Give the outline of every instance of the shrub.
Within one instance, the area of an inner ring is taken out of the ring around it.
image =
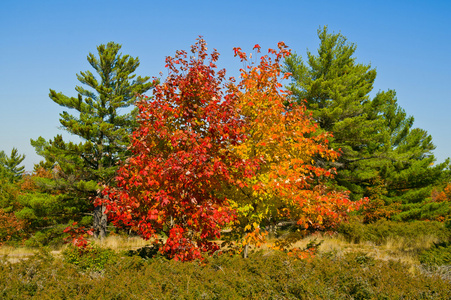
[[[33,233],[31,237],[24,242],[25,246],[30,247],[35,247],[50,246],[55,247],[63,245],[65,239],[68,235],[63,232],[67,225],[68,224],[59,224],[46,228],[42,229]]]
[[[0,247],[4,243],[13,240],[20,240],[25,237],[25,235],[23,230],[25,226],[25,222],[16,218],[13,212],[6,212],[2,209],[0,209]]]
[[[447,216],[451,215],[451,201],[445,201],[443,202],[424,202],[408,204],[403,205],[402,208],[403,211],[393,216],[392,219],[396,221],[426,220],[444,221]]]
[[[433,247],[427,250],[422,251],[419,255],[419,259],[421,263],[434,266],[447,265],[451,265],[451,242],[442,242],[440,243],[434,243]]]
[[[364,241],[372,242],[379,245],[384,243],[391,239],[395,239],[404,238],[406,247],[418,244],[419,237],[432,236],[438,241],[448,241],[451,236],[451,232],[443,223],[439,222],[414,221],[412,222],[400,222],[388,221],[383,219],[371,224],[363,224],[357,220],[342,224],[338,229],[338,232],[342,234],[348,242],[358,243]]]
[[[75,246],[71,244],[62,252],[64,259],[67,263],[72,264],[78,266],[81,270],[99,271],[103,270],[107,264],[111,264],[115,262],[118,257],[114,251],[110,249],[103,249],[92,243],[86,247],[82,249]]]
[[[184,299],[450,299],[451,293],[448,282],[433,274],[411,273],[405,265],[399,262],[374,260],[363,253],[353,253],[341,257],[334,255],[328,257],[318,256],[309,260],[298,260],[278,251],[272,252],[257,252],[250,255],[249,259],[243,259],[238,256],[223,255],[206,258],[202,263],[196,262],[183,263],[159,258],[144,260],[137,256],[125,257],[114,261],[100,273],[87,272],[72,264],[64,263],[44,253],[38,254],[28,260],[13,264],[5,262],[0,263],[0,299],[7,299]]]

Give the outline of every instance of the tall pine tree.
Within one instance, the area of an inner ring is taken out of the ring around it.
[[[77,143],[65,142],[60,134],[48,142],[41,137],[31,141],[37,152],[45,158],[48,164],[53,164],[55,176],[55,188],[62,189],[88,201],[98,193],[101,184],[109,184],[114,176],[118,162],[125,159],[129,142],[129,136],[135,126],[134,116],[135,110],[125,113],[121,113],[121,109],[128,108],[134,104],[136,96],[144,93],[153,87],[153,83],[149,81],[149,77],[137,77],[134,73],[139,65],[139,59],[120,54],[121,45],[111,42],[106,45],[97,46],[98,57],[91,53],[87,57],[88,61],[98,75],[96,76],[90,71],[77,73],[77,79],[84,85],[74,87],[78,93],[78,97],[69,97],[51,90],[49,96],[54,102],[66,108],[75,110],[76,114],[71,114],[66,111],[60,114],[60,123],[66,131],[81,138],[83,142]],[[96,235],[104,236],[105,232],[106,221],[101,208],[94,212],[94,227]]]
[[[377,72],[368,65],[357,63],[354,54],[357,46],[348,42],[343,35],[331,33],[325,27],[317,31],[320,41],[317,55],[307,51],[307,61],[294,54],[286,60],[286,71],[292,73],[292,81],[290,89],[299,102],[304,101],[322,130],[332,132],[331,146],[342,153],[338,161],[331,165],[337,168],[336,184],[351,191],[351,198],[356,199],[363,197],[383,199],[387,202],[398,201],[410,202],[425,199],[432,184],[438,180],[447,163],[431,167],[435,159],[431,151],[434,149],[431,138],[424,130],[412,128],[414,117],[407,117],[404,111],[398,106],[394,91],[380,92],[372,100],[370,96]],[[326,164],[319,158],[317,163]]]
[[[408,117],[403,109],[397,104],[396,93],[392,89],[385,92],[380,92],[376,95],[375,100],[381,103],[381,115],[384,121],[384,125],[383,129],[389,138],[388,147],[385,147],[384,159],[378,167],[380,177],[384,179],[387,201],[391,202],[412,203],[417,203],[422,201],[430,196],[433,185],[437,184],[445,174],[443,172],[448,165],[448,161],[434,166],[435,158],[432,151],[436,148],[432,142],[432,138],[425,130],[413,127],[414,119],[411,115]]]
[[[13,148],[9,157],[5,153],[4,151],[0,151],[0,177],[8,179],[12,183],[20,180],[24,172],[25,166],[19,166],[23,161],[25,159],[25,155],[20,155],[17,149]]]

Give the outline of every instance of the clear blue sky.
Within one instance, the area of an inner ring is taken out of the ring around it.
[[[14,146],[26,156],[25,165],[29,172],[41,158],[36,155],[29,141],[42,136],[47,140],[64,131],[59,128],[59,114],[63,110],[48,98],[49,87],[75,97],[76,74],[91,69],[86,59],[88,52],[95,53],[97,45],[113,41],[123,45],[122,53],[140,57],[141,64],[138,74],[156,76],[163,70],[165,56],[174,54],[176,49],[188,49],[198,35],[203,35],[210,48],[217,48],[221,54],[220,65],[228,69],[230,75],[236,75],[240,64],[233,56],[232,48],[238,46],[248,51],[258,42],[263,48],[274,47],[278,41],[283,41],[298,54],[305,56],[306,50],[316,51],[318,45],[317,28],[327,24],[330,31],[340,32],[357,45],[356,57],[360,63],[370,64],[378,70],[374,91],[393,89],[397,91],[398,101],[408,114],[415,116],[415,126],[427,130],[437,147],[435,154],[439,163],[451,155],[451,17],[451,1],[335,1],[305,1],[301,0],[271,1],[152,1],[40,0],[0,0],[0,149],[9,153]],[[65,132],[64,138],[72,138]]]

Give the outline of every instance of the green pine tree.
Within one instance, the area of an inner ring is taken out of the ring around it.
[[[25,157],[24,155],[19,155],[17,149],[13,148],[9,157],[5,153],[4,151],[0,151],[0,210],[1,210],[7,213],[12,213],[18,208],[17,201],[17,196],[20,191],[18,184],[23,175],[24,171],[24,167],[19,167]]]
[[[88,201],[96,196],[102,184],[110,184],[117,168],[117,163],[125,159],[129,142],[129,136],[136,125],[135,119],[136,109],[130,111],[129,107],[135,103],[137,95],[144,93],[153,87],[153,83],[149,81],[149,77],[136,77],[134,73],[139,65],[139,59],[120,54],[121,45],[111,42],[106,45],[97,46],[98,57],[91,53],[86,57],[98,76],[89,71],[77,73],[77,79],[85,86],[76,86],[75,90],[79,93],[77,97],[69,97],[51,90],[49,96],[54,102],[66,108],[76,110],[75,115],[65,111],[60,114],[60,123],[66,131],[81,138],[83,142],[77,143],[67,142],[59,135],[52,140],[46,141],[41,137],[31,141],[37,152],[46,159],[46,168],[52,166],[56,175],[55,188],[69,192]],[[94,212],[94,226],[97,234],[104,236],[105,232],[106,220],[102,213],[102,207]],[[122,110],[128,108],[129,112]]]
[[[329,34],[326,27],[318,32],[320,43],[317,56],[307,51],[307,62],[303,61],[302,57],[294,54],[286,60],[286,70],[292,74],[293,81],[289,88],[300,103],[304,101],[322,130],[334,133],[331,142],[332,148],[341,152],[339,160],[332,165],[339,171],[335,179],[340,187],[353,191],[351,196],[355,199],[365,196],[365,186],[377,177],[377,172],[374,168],[373,162],[381,145],[386,144],[387,137],[379,132],[383,122],[378,114],[373,112],[378,104],[372,101],[369,97],[377,72],[368,65],[358,64],[353,56],[357,46],[346,42],[346,38],[340,34]]]
[[[17,148],[13,148],[9,157],[5,153],[4,151],[0,151],[0,177],[6,178],[11,182],[15,182],[19,181],[24,173],[24,166],[19,166],[23,161],[25,159],[25,155],[19,155]]]
[[[432,138],[425,130],[418,128],[413,128],[414,118],[406,115],[405,111],[397,104],[396,93],[392,90],[378,93],[375,98],[381,105],[384,128],[390,138],[384,160],[379,167],[379,172],[384,179],[387,193],[386,196],[387,201],[394,201],[402,203],[417,203],[422,201],[430,196],[433,186],[440,182],[444,175],[444,171],[448,165],[448,161],[434,166],[435,158],[432,151],[436,148],[432,142]]]
[[[411,202],[426,197],[433,183],[439,179],[447,163],[431,167],[435,159],[431,151],[434,149],[431,138],[424,130],[412,128],[414,117],[407,117],[404,111],[398,106],[394,91],[380,92],[372,100],[370,95],[377,72],[368,65],[357,63],[354,54],[357,46],[348,42],[343,35],[331,33],[325,27],[317,31],[320,41],[317,55],[307,51],[307,63],[301,57],[294,54],[286,60],[286,71],[292,73],[292,82],[289,87],[299,102],[305,101],[307,107],[322,130],[332,132],[331,146],[342,153],[338,161],[333,163],[322,161],[318,158],[318,163],[337,168],[335,184],[350,191],[353,199],[366,197],[383,199],[387,202],[398,201]]]

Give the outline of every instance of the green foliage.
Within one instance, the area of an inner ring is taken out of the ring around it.
[[[31,174],[24,175],[20,181],[13,182],[5,178],[0,178],[0,210],[3,212],[2,217],[4,228],[0,224],[0,231],[4,230],[8,232],[11,224],[18,226],[17,234],[12,235],[23,239],[27,238],[26,245],[36,247],[44,245],[57,245],[62,244],[62,240],[65,236],[63,233],[64,227],[76,221],[87,226],[86,222],[92,222],[92,216],[87,216],[86,213],[92,205],[86,198],[76,197],[73,195],[62,194],[52,189],[53,179],[51,173],[43,169],[38,169]]]
[[[42,167],[53,168],[53,180],[47,180],[47,185],[50,189],[61,191],[68,197],[72,197],[74,203],[81,199],[79,210],[86,212],[86,202],[92,200],[101,188],[98,184],[109,184],[115,174],[118,162],[125,160],[128,154],[129,136],[136,124],[135,117],[137,111],[128,109],[135,103],[136,95],[140,95],[151,89],[154,83],[149,81],[149,77],[137,77],[134,73],[139,65],[139,60],[128,55],[120,54],[121,45],[111,42],[106,45],[97,46],[98,57],[91,53],[86,57],[96,73],[96,77],[91,71],[81,72],[76,76],[83,86],[75,86],[78,97],[69,97],[50,89],[49,97],[60,106],[76,111],[74,115],[66,111],[60,114],[60,123],[66,131],[81,138],[81,143],[65,142],[60,134],[52,140],[47,141],[41,137],[31,142],[38,154],[45,158],[45,162],[41,163]],[[101,211],[96,211],[97,232],[101,230],[101,235],[105,233],[106,220],[102,216]]]
[[[62,231],[66,228],[71,225],[74,221],[69,221],[69,222],[46,227],[42,228],[35,229],[31,234],[31,235],[24,243],[25,246],[30,247],[37,248],[45,246],[59,247],[63,245],[65,240],[68,235]],[[82,219],[85,226],[92,223],[92,216],[87,216]]]
[[[443,242],[439,243],[434,243],[434,246],[427,250],[422,251],[419,256],[419,259],[421,263],[434,266],[447,265],[451,265],[451,242]]]
[[[219,256],[208,258],[201,264],[194,262],[183,263],[161,259],[143,260],[137,256],[118,259],[115,263],[110,264],[101,272],[94,272],[88,269],[82,270],[77,266],[52,259],[48,254],[42,253],[28,260],[13,264],[4,262],[0,264],[0,298],[5,299],[26,299],[34,297],[41,299],[400,299],[449,299],[451,295],[448,282],[435,275],[425,275],[419,272],[411,273],[405,265],[399,262],[374,260],[363,253],[354,253],[339,257],[332,254],[327,257],[318,257],[308,260],[300,260],[291,258],[282,253],[256,253],[251,255],[251,259],[245,260],[237,256]]]
[[[19,181],[24,173],[24,166],[18,167],[23,161],[25,159],[25,155],[19,155],[17,149],[13,148],[9,157],[5,153],[4,151],[0,151],[0,178],[7,178],[11,182],[15,182]]]
[[[448,201],[444,202],[434,202],[425,201],[418,203],[412,203],[406,204],[402,206],[402,211],[392,217],[393,220],[400,221],[423,220],[443,220],[447,217],[451,216],[451,202]]]
[[[19,195],[20,191],[20,189],[18,185],[9,181],[6,177],[1,178],[0,176],[0,209],[2,209],[6,212],[12,212],[18,208],[18,203],[17,199]]]
[[[95,187],[88,184],[90,181],[108,183],[111,179],[116,169],[116,163],[126,156],[130,133],[135,126],[134,111],[120,115],[120,109],[127,108],[134,104],[137,94],[143,94],[153,86],[148,77],[135,77],[134,73],[139,65],[139,60],[128,55],[123,56],[120,52],[121,45],[111,42],[106,45],[97,46],[99,57],[91,53],[88,56],[88,61],[97,73],[98,77],[89,71],[77,73],[77,79],[91,90],[76,85],[77,97],[69,97],[51,90],[49,96],[54,102],[66,108],[73,109],[77,112],[78,116],[72,115],[65,111],[60,116],[60,122],[64,129],[70,133],[80,137],[84,142],[78,144],[64,142],[60,135],[47,143],[42,137],[31,142],[38,153],[44,157],[48,162],[57,164],[60,168],[59,173],[61,179],[65,179],[69,187],[78,190],[92,191]],[[70,176],[75,176],[71,183]],[[79,184],[83,181],[87,186]]]
[[[338,149],[343,153],[337,162],[331,165],[339,170],[336,180],[339,185],[353,192],[351,196],[356,200],[366,195],[361,181],[367,182],[378,174],[373,169],[371,159],[379,144],[383,144],[384,136],[377,132],[383,121],[373,113],[375,105],[369,98],[369,93],[372,89],[377,72],[368,65],[358,64],[353,56],[356,49],[356,45],[347,43],[346,38],[340,34],[329,34],[326,27],[322,30],[318,30],[320,45],[316,57],[312,52],[307,52],[307,62],[303,61],[301,56],[295,54],[286,59],[286,70],[292,74],[293,81],[290,87],[294,97],[301,103],[305,100],[306,106],[312,113],[313,117],[323,131],[332,132],[334,137],[330,139],[332,149]]]
[[[104,269],[108,264],[113,264],[117,260],[118,256],[113,250],[109,249],[105,249],[98,246],[91,242],[86,248],[82,249],[76,247],[71,244],[62,252],[65,262],[75,265],[82,270],[96,271],[100,271]]]
[[[432,138],[425,130],[413,127],[414,120],[412,116],[408,117],[402,108],[398,106],[395,92],[391,90],[384,92],[379,92],[373,101],[380,103],[382,109],[380,115],[384,121],[384,125],[382,129],[389,138],[386,148],[380,155],[385,155],[385,159],[379,160],[380,165],[378,169],[378,173],[386,186],[386,191],[383,197],[387,200],[392,202],[407,203],[417,203],[429,197],[433,186],[439,183],[445,176],[445,170],[448,165],[449,161],[434,166],[435,157],[432,152],[435,148],[432,142]]]
[[[422,221],[404,222],[397,222],[381,219],[374,223],[368,224],[363,224],[357,220],[353,220],[352,222],[341,224],[338,230],[339,233],[343,234],[347,241],[357,243],[367,241],[372,242],[378,245],[385,243],[390,239],[404,239],[404,244],[408,247],[417,244],[422,237],[432,236],[440,241],[448,241],[451,237],[451,232],[442,222],[426,222]]]
[[[19,218],[27,221],[31,229],[36,229],[68,223],[76,218],[77,222],[83,218],[82,213],[88,210],[90,206],[89,202],[82,199],[68,196],[62,194],[54,195],[47,193],[34,192],[21,195],[17,198],[21,208],[16,211],[16,216]]]

